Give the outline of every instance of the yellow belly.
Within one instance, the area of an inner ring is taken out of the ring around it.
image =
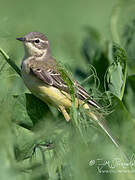
[[[59,90],[59,89],[52,86],[50,86],[46,84],[32,75],[24,73],[23,71],[22,73],[22,77],[24,81],[25,84],[30,91],[37,97],[46,103],[53,105],[53,106],[57,106],[57,107],[61,105],[62,106],[63,106],[67,109],[71,107],[72,106],[71,99],[70,95],[65,92]]]

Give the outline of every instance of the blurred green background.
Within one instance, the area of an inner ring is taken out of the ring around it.
[[[93,79],[83,84],[86,89],[102,103],[108,97],[108,101],[111,101],[111,108],[112,112],[106,118],[111,130],[120,143],[123,151],[127,153],[128,159],[133,158],[130,162],[134,162],[134,137],[135,115],[134,111],[135,103],[135,54],[134,50],[135,44],[135,17],[134,13],[135,7],[135,0],[73,0],[43,0],[35,1],[1,0],[0,7],[0,46],[18,66],[20,66],[24,51],[22,44],[16,41],[16,37],[21,37],[31,31],[38,31],[44,33],[50,41],[51,49],[53,56],[59,61],[70,67],[70,69],[73,73],[74,77],[82,82],[86,78],[91,75],[90,68],[90,63],[95,67],[100,83],[98,90]],[[135,165],[131,166],[129,164],[125,167],[114,162],[116,158],[120,158],[123,163],[123,158],[120,152],[114,146],[105,134],[93,126],[89,128],[83,138],[79,133],[71,124],[67,125],[62,116],[54,109],[47,106],[29,94],[24,93],[29,93],[22,80],[10,66],[6,62],[2,55],[0,55],[0,172],[2,180],[14,179],[21,180],[35,180],[50,179],[48,180],[60,179],[64,180],[68,179],[96,179],[108,179],[112,180],[121,179],[134,179]],[[53,142],[56,148],[47,151],[43,148],[45,152],[42,152],[41,144]],[[114,165],[114,173],[112,169],[109,165],[98,165],[97,159],[103,159],[102,163],[108,161]],[[113,41],[125,50],[120,50],[117,46],[113,47]],[[111,92],[112,99],[103,93],[106,91],[108,95]],[[90,166],[89,162],[96,162]],[[128,170],[120,172],[117,170],[126,170]],[[100,172],[99,167],[104,171]],[[95,96],[94,92],[98,93]]]

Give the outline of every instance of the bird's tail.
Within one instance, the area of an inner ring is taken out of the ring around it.
[[[103,122],[103,117],[100,116],[99,118],[97,114],[96,116],[96,113],[88,111],[88,115],[96,122],[107,135],[116,147],[119,148],[119,145],[116,140],[111,134],[109,129],[107,127],[104,121]]]
[[[123,150],[121,148],[119,144],[116,140],[111,134],[110,131],[106,125],[104,121],[104,118],[99,116],[99,118],[97,114],[96,116],[96,113],[88,111],[88,115],[96,122],[107,135],[113,143],[115,146],[116,147],[117,147],[119,151],[120,151],[122,156],[126,162],[129,162],[129,160],[127,156]]]

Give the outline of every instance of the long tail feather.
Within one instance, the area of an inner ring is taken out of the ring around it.
[[[102,130],[103,128],[103,130],[114,144],[118,149],[119,147],[119,145],[115,139],[111,134],[108,129],[104,123],[105,122],[101,122],[96,115],[92,112],[88,112],[88,113],[97,123],[101,128]]]
[[[127,155],[125,154],[116,140],[111,134],[109,129],[107,127],[103,121],[99,120],[98,116],[95,116],[97,115],[93,113],[95,112],[91,112],[89,111],[88,113],[94,121],[98,122],[97,123],[101,128],[107,135],[113,143],[119,150],[123,156],[124,159],[128,162],[129,162]]]

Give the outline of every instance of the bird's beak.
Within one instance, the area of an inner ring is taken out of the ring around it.
[[[26,38],[15,38],[18,40],[24,42],[26,41]]]

